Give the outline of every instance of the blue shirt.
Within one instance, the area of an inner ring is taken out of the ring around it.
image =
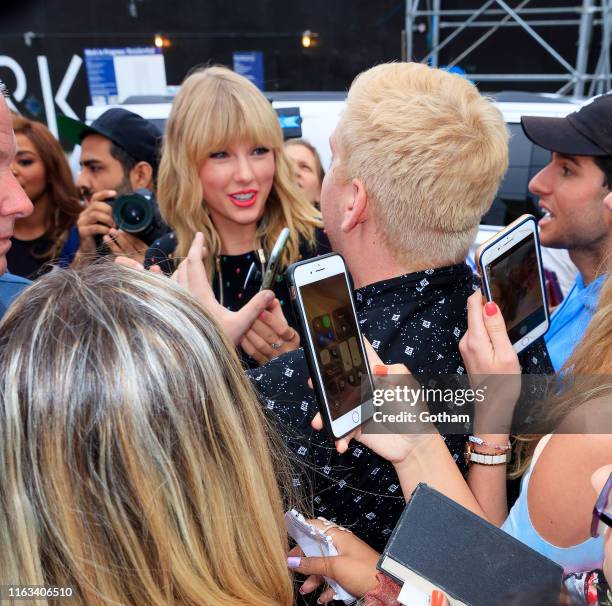
[[[7,272],[0,276],[0,317],[2,317],[13,300],[15,298],[19,295],[24,288],[31,284],[31,281]]]
[[[585,287],[582,277],[578,274],[575,282],[570,291],[561,304],[551,317],[550,327],[545,336],[545,341],[554,367],[557,373],[569,357],[577,344],[581,339],[589,323],[598,303],[599,294],[605,275],[601,276]]]

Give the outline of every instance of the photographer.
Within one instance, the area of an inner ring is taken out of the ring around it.
[[[112,207],[108,200],[143,189],[153,191],[157,172],[159,146],[161,134],[155,125],[136,114],[120,108],[112,108],[104,113],[89,126],[61,115],[58,119],[60,134],[65,140],[81,146],[80,164],[81,168],[76,184],[86,205],[77,222],[80,242],[74,266],[82,267],[93,261],[99,253],[101,242],[112,253],[126,255],[142,262],[145,251],[150,243],[119,228],[113,218]]]

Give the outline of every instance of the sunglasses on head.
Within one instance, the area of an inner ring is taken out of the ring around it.
[[[600,536],[605,532],[608,527],[612,527],[612,473],[611,473],[606,483],[595,504],[593,511],[593,515],[591,527],[591,536],[596,537]]]

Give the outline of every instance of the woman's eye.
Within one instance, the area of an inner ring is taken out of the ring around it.
[[[256,155],[262,155],[266,154],[270,151],[269,148],[262,146],[258,146],[253,149],[253,154]]]
[[[569,176],[573,174],[571,170],[565,165],[562,168],[563,176]]]
[[[223,151],[219,151],[211,153],[209,157],[215,159],[222,159],[227,157],[227,152]]]
[[[19,160],[19,165],[25,167],[32,165],[34,162],[34,160],[30,159],[21,159],[23,160]]]

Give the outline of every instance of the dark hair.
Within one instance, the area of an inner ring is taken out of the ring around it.
[[[69,230],[75,223],[82,209],[70,169],[62,148],[50,131],[43,124],[18,115],[12,115],[14,133],[24,135],[33,144],[45,167],[46,179],[46,186],[51,205],[48,228],[44,234],[52,243],[48,251],[42,253],[41,258],[52,259],[58,256],[68,236]]]
[[[111,141],[110,153],[112,157],[120,163],[122,167],[124,174],[125,180],[129,179],[129,174],[136,165],[139,162],[132,156],[123,148]]]
[[[607,188],[612,189],[612,155],[607,156],[593,157],[596,164],[604,174],[604,184]]]

